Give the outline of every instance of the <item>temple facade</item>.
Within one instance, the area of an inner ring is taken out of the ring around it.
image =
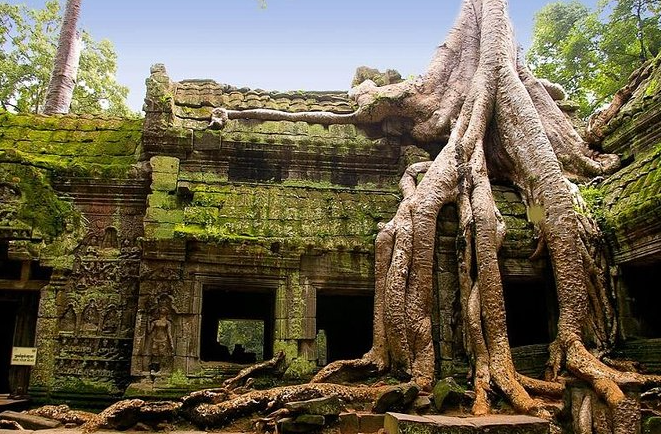
[[[407,165],[435,157],[444,143],[419,145],[405,134],[404,120],[392,118],[378,125],[324,125],[282,121],[229,120],[222,130],[209,127],[212,108],[350,112],[356,108],[343,92],[272,92],[236,88],[207,80],[171,81],[163,65],[155,65],[147,82],[144,120],[83,116],[43,116],[0,113],[0,392],[50,402],[72,402],[103,406],[121,396],[176,396],[183,391],[217,384],[247,364],[268,359],[281,350],[288,359],[287,379],[305,379],[329,361],[360,357],[371,345],[374,280],[374,241],[379,226],[393,216],[401,198],[396,184]],[[625,168],[583,192],[606,234],[614,262],[610,274],[619,323],[618,354],[636,360],[649,372],[661,372],[661,322],[655,310],[661,302],[661,290],[647,282],[661,281],[661,98],[654,88],[660,69],[611,124],[603,149],[621,155]],[[509,231],[500,256],[507,307],[509,335],[518,370],[535,376],[542,373],[557,319],[554,283],[547,257],[530,259],[536,247],[535,233],[522,200],[511,186],[499,185],[493,190]],[[438,216],[433,321],[438,376],[465,375],[467,366],[459,311],[456,254],[457,210],[447,205]],[[569,115],[572,104],[560,102]]]

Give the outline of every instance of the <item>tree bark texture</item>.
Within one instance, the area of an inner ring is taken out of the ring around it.
[[[424,389],[430,389],[434,379],[434,355],[431,326],[435,232],[438,213],[445,204],[455,203],[459,211],[460,229],[458,255],[461,306],[466,345],[471,358],[476,399],[472,412],[483,415],[490,411],[489,391],[498,389],[519,412],[548,417],[548,410],[530,393],[557,396],[564,390],[563,372],[586,381],[614,413],[613,424],[625,423],[623,385],[659,383],[661,378],[619,371],[608,366],[599,359],[613,345],[617,330],[608,287],[607,266],[601,233],[593,220],[580,211],[581,197],[571,179],[584,180],[613,173],[619,166],[618,156],[601,154],[589,148],[554,101],[547,87],[519,62],[505,0],[464,0],[460,14],[446,41],[437,50],[426,73],[418,78],[380,87],[367,80],[350,92],[360,108],[349,116],[322,112],[286,113],[270,110],[225,111],[225,118],[281,119],[323,123],[378,123],[392,116],[411,120],[411,135],[417,142],[448,141],[434,161],[408,167],[400,183],[403,199],[393,219],[384,225],[376,238],[373,348],[360,359],[333,362],[317,374],[312,382],[327,382],[346,378],[352,370],[388,372],[403,379],[411,378]],[[520,376],[514,368],[508,339],[502,279],[498,265],[498,253],[507,230],[493,198],[490,181],[496,177],[517,187],[529,209],[538,210],[534,223],[540,235],[540,249],[547,250],[554,272],[559,307],[558,332],[550,347],[550,357],[545,381]],[[588,400],[579,413],[582,426],[587,426],[591,404]]]
[[[51,79],[47,91],[47,95],[43,114],[65,114],[69,112],[77,77],[82,43],[81,37],[77,29],[77,24],[80,16],[81,0],[67,0]]]

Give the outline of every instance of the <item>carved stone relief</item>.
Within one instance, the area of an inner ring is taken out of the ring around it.
[[[147,330],[146,345],[146,349],[145,353],[149,356],[149,367],[150,371],[171,370],[174,352],[173,331],[173,325],[172,318],[174,311],[172,304],[173,302],[173,296],[166,294],[160,294],[156,299],[155,307],[150,312]]]

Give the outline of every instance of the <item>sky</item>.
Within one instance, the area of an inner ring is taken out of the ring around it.
[[[130,88],[129,105],[135,112],[141,109],[145,91],[144,82],[153,63],[164,63],[172,80],[208,78],[237,86],[275,90],[348,90],[356,67],[363,65],[382,69],[396,68],[404,77],[423,73],[436,47],[443,41],[459,10],[461,0],[410,0],[394,2],[371,0],[267,0],[267,8],[260,8],[258,0],[83,0],[80,27],[86,29],[96,39],[108,39],[113,42],[118,56],[117,80]],[[549,2],[540,0],[510,0],[510,13],[519,43],[524,49],[529,47],[534,13]],[[42,7],[46,0],[9,0],[11,4],[26,3],[32,7]],[[596,0],[581,0],[590,7],[594,7]]]

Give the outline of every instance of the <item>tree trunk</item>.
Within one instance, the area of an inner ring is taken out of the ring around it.
[[[80,14],[81,0],[67,0],[53,70],[47,92],[46,100],[43,113],[48,114],[68,113],[70,108],[77,77],[82,41],[79,33],[76,28]]]
[[[360,108],[350,116],[316,112],[286,113],[270,110],[223,111],[222,118],[239,118],[293,120],[322,123],[378,123],[390,116],[404,117],[412,121],[411,136],[419,142],[448,141],[434,161],[409,167],[400,182],[403,199],[393,219],[384,225],[376,239],[374,329],[372,349],[361,359],[333,362],[316,375],[315,383],[350,378],[352,372],[388,372],[403,379],[411,378],[425,389],[430,389],[434,379],[434,355],[431,330],[433,258],[437,215],[444,204],[458,204],[460,227],[458,255],[462,317],[472,363],[476,398],[473,412],[480,415],[491,411],[487,392],[497,387],[519,412],[549,417],[541,402],[532,398],[530,393],[559,396],[565,387],[559,376],[563,371],[587,381],[613,411],[615,425],[625,423],[625,398],[620,386],[631,384],[649,385],[661,382],[661,378],[617,371],[603,363],[595,354],[602,354],[612,346],[616,333],[615,320],[608,289],[607,267],[601,234],[593,220],[576,211],[581,197],[569,179],[584,179],[612,173],[620,166],[615,155],[601,155],[590,149],[552,99],[545,87],[519,62],[505,0],[464,0],[460,15],[447,40],[438,49],[426,73],[419,78],[380,87],[367,80],[350,92]],[[498,265],[498,252],[507,230],[494,201],[490,182],[495,178],[509,182],[517,188],[531,212],[542,241],[553,266],[559,305],[558,333],[551,345],[546,381],[529,379],[515,372],[508,339],[502,281]],[[587,351],[586,342],[595,343],[597,352]],[[419,173],[426,173],[418,184]]]

